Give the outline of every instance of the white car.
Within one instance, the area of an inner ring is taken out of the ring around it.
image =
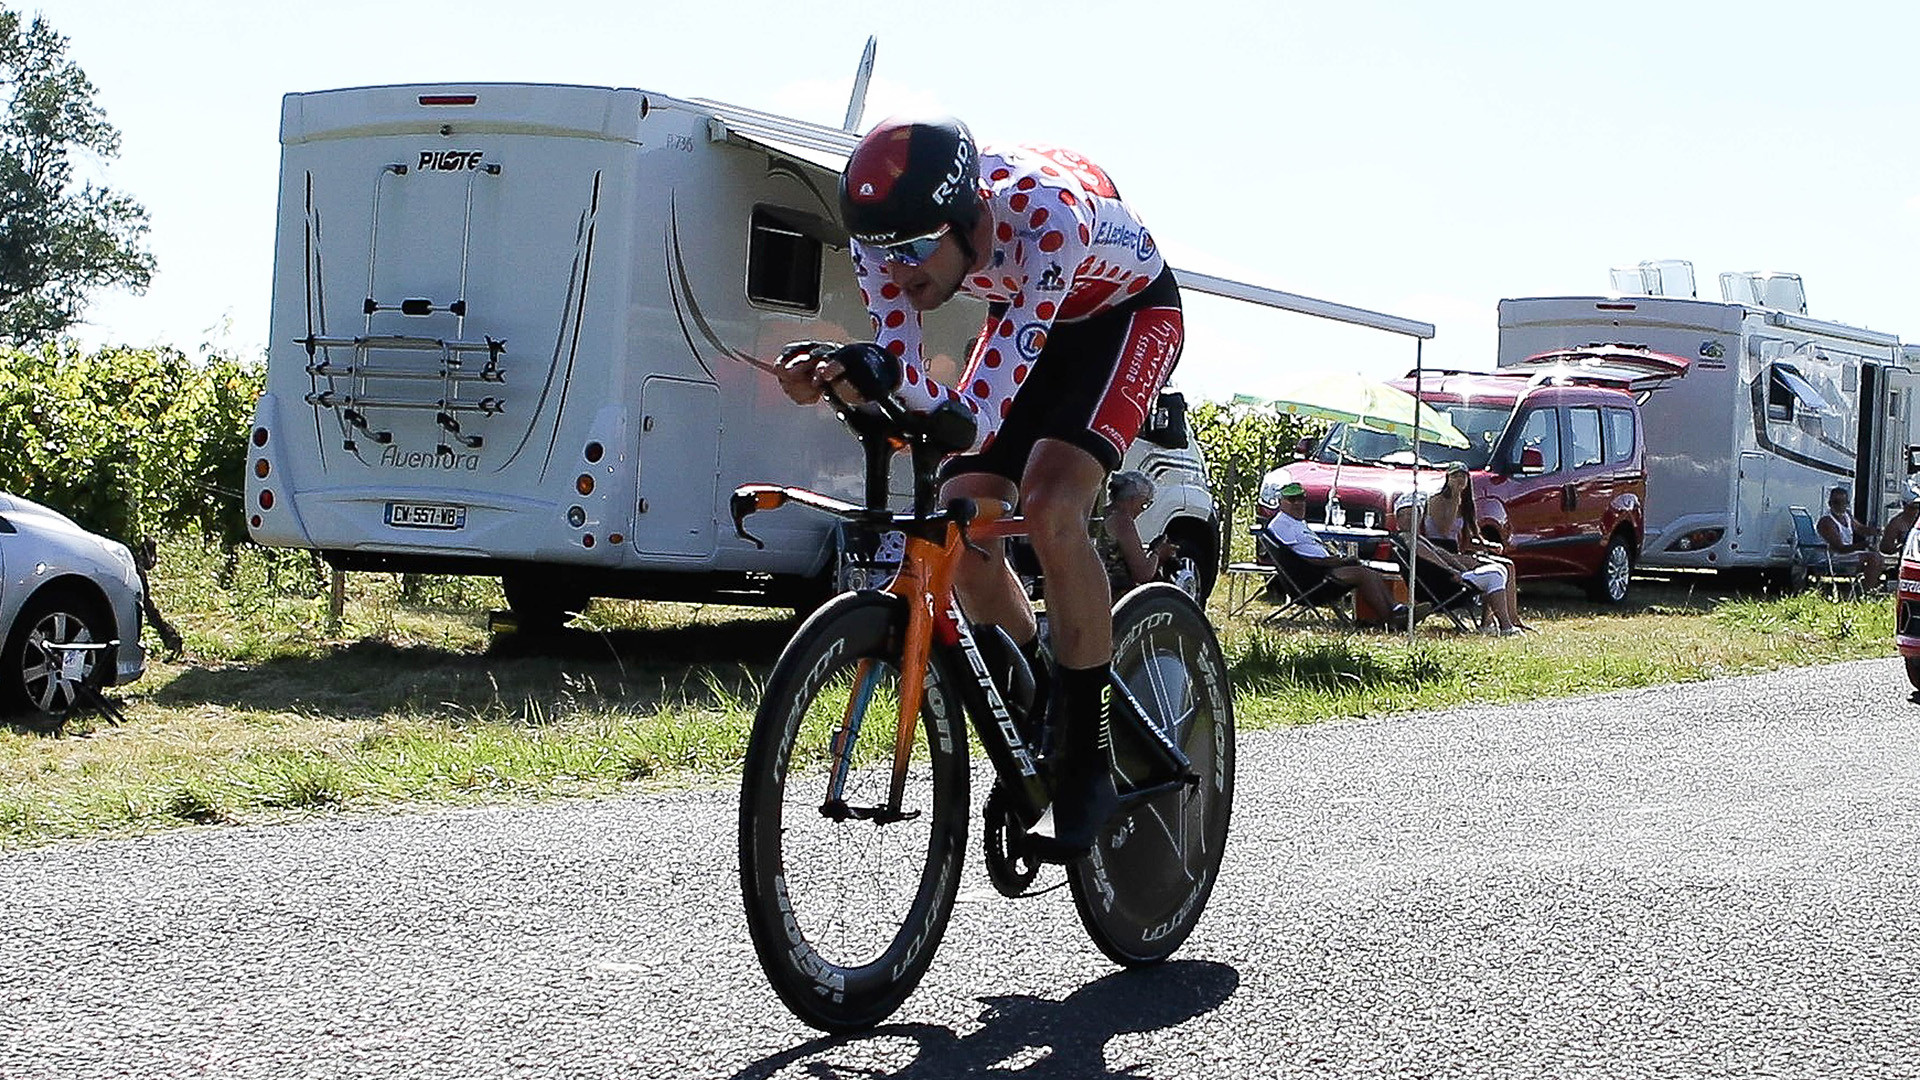
[[[135,681],[144,673],[145,653],[140,643],[143,590],[135,559],[124,545],[86,531],[64,515],[26,499],[0,492],[0,714],[57,719],[81,703],[82,685],[96,689]]]

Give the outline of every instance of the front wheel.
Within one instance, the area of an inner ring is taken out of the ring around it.
[[[108,683],[114,649],[101,647],[112,638],[112,623],[97,605],[72,589],[54,587],[34,596],[24,606],[0,655],[0,714],[19,713],[32,726],[57,726],[89,691],[97,691]]]
[[[1906,671],[1910,682],[1916,690],[1920,692],[1920,657],[1909,656],[1904,658]]]
[[[965,737],[956,700],[936,664],[930,670],[898,803],[893,800],[901,648],[906,624],[905,607],[896,596],[863,592],[842,594],[819,609],[795,632],[768,681],[745,755],[739,819],[740,872],[748,925],[761,965],[784,1003],[807,1024],[832,1033],[868,1028],[890,1015],[917,985],[930,963],[955,903],[963,861],[968,804]]]
[[[1171,585],[1153,583],[1124,595],[1114,610],[1114,675],[1152,723],[1186,754],[1198,782],[1170,791],[1115,817],[1088,855],[1067,868],[1072,894],[1083,925],[1102,952],[1119,964],[1133,966],[1163,961],[1179,948],[1198,921],[1215,883],[1227,835],[1234,783],[1235,741],[1231,692],[1224,655],[1203,612],[1191,598]],[[1112,740],[1117,786],[1124,792],[1160,780],[1129,706],[1117,702],[1113,709]]]

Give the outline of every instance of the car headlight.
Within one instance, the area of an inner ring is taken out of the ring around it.
[[[108,541],[103,544],[108,554],[125,575],[127,580],[137,582],[139,578],[139,572],[137,564],[128,547],[118,542]]]

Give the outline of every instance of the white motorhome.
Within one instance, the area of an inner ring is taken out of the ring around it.
[[[1695,300],[1691,264],[1670,260],[1614,271],[1615,295],[1511,299],[1500,301],[1498,364],[1508,368],[1557,351],[1592,346],[1628,346],[1632,348],[1587,350],[1597,365],[1619,374],[1672,375],[1649,385],[1645,402],[1647,481],[1642,566],[1705,569],[1778,578],[1796,568],[1795,511],[1820,516],[1831,487],[1849,486],[1859,520],[1878,525],[1914,470],[1913,394],[1916,384],[1914,356],[1891,334],[1810,318],[1800,278],[1790,274],[1732,273],[1721,275],[1722,302]],[[1633,349],[1687,361],[1682,375],[1660,359],[1636,366]]]
[[[638,90],[554,85],[464,84],[388,86],[290,94],[283,100],[281,181],[267,388],[258,405],[246,496],[252,537],[261,544],[318,549],[338,568],[501,575],[516,614],[554,621],[595,595],[804,604],[828,585],[837,562],[829,519],[777,514],[761,524],[764,551],[732,535],[725,501],[738,483],[779,480],[857,499],[862,468],[858,447],[826,410],[791,407],[765,363],[789,340],[854,340],[870,332],[837,217],[835,181],[854,134],[732,107]],[[1142,531],[1169,535],[1204,568],[1217,564],[1218,528],[1200,457],[1180,429],[1147,431],[1126,464],[1153,474],[1161,489]],[[929,318],[934,371],[952,378],[984,311],[968,301],[948,305]],[[1185,424],[1177,397],[1160,412]]]

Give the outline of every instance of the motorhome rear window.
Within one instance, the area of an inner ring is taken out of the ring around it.
[[[817,312],[820,306],[823,242],[807,233],[792,213],[769,207],[756,207],[752,212],[746,286],[749,299],[756,303]]]

